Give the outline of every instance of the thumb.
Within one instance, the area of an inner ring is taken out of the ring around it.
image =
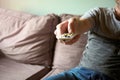
[[[74,19],[72,18],[68,20],[68,33],[75,33],[74,26]]]

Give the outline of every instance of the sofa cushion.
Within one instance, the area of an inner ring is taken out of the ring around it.
[[[59,17],[60,15],[61,21],[64,21],[70,18],[75,17],[80,17],[81,15],[69,14],[60,14]]]
[[[0,49],[0,58],[5,56],[1,51]]]
[[[43,16],[39,16],[26,13],[9,10],[3,9],[0,8],[0,48],[3,53],[8,57],[14,60],[25,63],[35,64],[39,64],[47,66],[51,64],[53,52],[53,50],[55,42],[55,37],[54,33],[55,27],[59,22],[59,18],[57,15],[53,14],[48,14]]]
[[[46,68],[44,66],[40,66],[27,64],[19,63],[12,60],[4,57],[5,58],[1,57],[3,58],[0,58],[0,80],[25,80],[35,74],[39,72],[40,71],[44,70]],[[29,80],[33,80],[32,79],[29,79]],[[39,73],[39,75],[38,78],[40,75]],[[34,80],[35,80],[37,79],[33,79]]]
[[[48,77],[51,76],[56,75],[62,72],[66,71],[66,69],[63,69],[53,68],[48,74],[44,76],[41,80],[43,80]]]
[[[87,34],[85,33],[86,34],[82,34],[79,40],[75,43],[71,45],[67,45],[60,43],[62,42],[57,41],[54,56],[53,68],[65,69],[69,69],[74,67],[78,65],[80,61],[81,56],[82,58],[82,53],[86,44],[87,40]],[[64,21],[72,17],[80,17],[80,15],[68,14],[62,14],[60,15],[61,21]]]
[[[57,40],[55,51],[54,60],[53,64],[53,68],[68,69],[75,67],[79,64],[80,60],[80,59],[82,56],[83,51],[85,47],[87,40],[87,34],[82,34],[84,35],[81,35],[80,39],[75,43],[71,45],[66,45],[58,41]]]

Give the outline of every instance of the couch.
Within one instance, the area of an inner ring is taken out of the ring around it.
[[[66,45],[59,42],[59,40],[57,40],[54,34],[54,31],[56,27],[56,25],[65,20],[71,17],[78,17],[81,15],[66,14],[62,14],[58,15],[51,13],[52,14],[40,15],[35,15],[28,13],[16,11],[11,10],[7,9],[0,8],[0,80],[43,80],[43,79],[52,75],[55,75],[59,73],[77,66],[79,63],[82,56],[82,53],[85,47],[87,40],[87,34],[82,34],[80,39],[75,43],[71,45]]]

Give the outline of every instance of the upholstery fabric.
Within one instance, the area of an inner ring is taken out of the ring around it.
[[[51,76],[56,75],[62,72],[66,71],[66,69],[63,69],[53,68],[48,74],[41,79],[42,80],[43,80],[48,77]]]
[[[79,64],[80,60],[80,59],[82,56],[83,51],[87,41],[87,34],[82,34],[84,35],[81,35],[80,39],[75,43],[71,45],[67,45],[63,44],[58,41],[57,40],[55,51],[54,60],[53,64],[53,68],[58,68],[63,69],[61,68],[65,69],[69,69],[75,67]]]
[[[27,64],[19,63],[10,59],[3,57],[1,58],[0,59],[0,80],[25,80],[29,77],[44,69],[46,67],[38,65],[33,65]]]
[[[71,45],[67,45],[63,44],[58,41],[57,41],[55,49],[54,57],[53,68],[65,69],[69,69],[75,67],[79,64],[80,60],[81,56],[82,58],[82,53],[86,44],[87,40],[87,34],[82,34],[79,40],[75,43]],[[80,17],[80,15],[66,14],[61,14],[60,17],[61,17],[61,21],[67,20],[68,19],[72,17]]]
[[[53,53],[53,50],[55,42],[55,37],[54,33],[55,27],[59,22],[59,18],[57,15],[53,14],[48,14],[43,16],[39,16],[26,13],[3,9],[0,8],[0,48],[1,50],[7,57],[20,62],[31,64],[39,64],[47,66],[51,65]]]
[[[75,17],[80,17],[81,15],[69,14],[63,14],[59,15],[61,19],[61,21],[64,21],[70,18]]]

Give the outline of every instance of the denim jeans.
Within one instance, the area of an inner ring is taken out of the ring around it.
[[[99,72],[98,72],[88,69],[81,67],[77,67],[75,68],[74,68],[68,71],[63,72],[57,75],[49,77],[43,80],[113,80],[111,79],[107,76]]]

